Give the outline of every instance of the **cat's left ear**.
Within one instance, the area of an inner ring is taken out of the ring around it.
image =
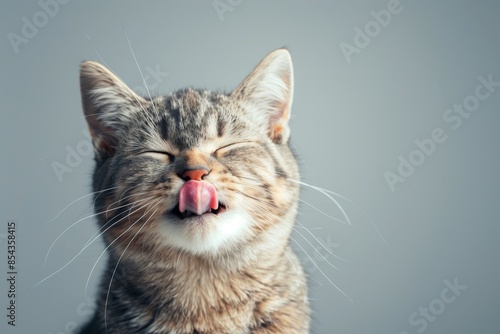
[[[250,104],[264,121],[267,128],[269,137],[276,143],[280,144],[288,142],[290,131],[288,121],[289,122],[293,98],[293,85],[294,87],[293,67],[290,53],[285,49],[278,49],[267,55],[256,67],[232,94],[232,97],[242,100],[246,104]]]

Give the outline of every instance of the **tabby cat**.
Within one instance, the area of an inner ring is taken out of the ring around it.
[[[289,239],[297,212],[299,189],[297,183],[299,177],[297,164],[289,146],[289,121],[293,96],[293,68],[289,51],[280,48],[266,56],[241,84],[231,94],[186,88],[165,96],[143,97],[135,93],[105,67],[95,62],[87,61],[81,64],[80,80],[83,108],[94,144],[96,165],[93,177],[93,189],[95,193],[95,210],[109,257],[99,290],[94,317],[81,329],[81,334],[93,333],[126,334],[131,333],[188,334],[300,334],[309,333],[309,308],[305,275],[297,257],[289,246]]]

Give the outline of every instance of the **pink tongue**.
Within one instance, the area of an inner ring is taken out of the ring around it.
[[[211,209],[218,209],[218,203],[217,194],[213,185],[206,181],[189,180],[181,188],[179,194],[179,209],[181,213],[187,210],[198,215],[201,215]]]

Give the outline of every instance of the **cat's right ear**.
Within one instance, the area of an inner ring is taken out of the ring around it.
[[[90,61],[84,61],[80,67],[80,85],[83,109],[96,152],[96,157],[102,157],[109,156],[113,154],[121,134],[133,114],[139,109],[147,106],[149,102],[134,92],[114,74],[104,66],[96,62]]]
[[[278,49],[267,55],[247,77],[231,95],[236,99],[242,101],[253,108],[259,119],[263,121],[269,136],[275,143],[282,144],[287,142],[290,134],[289,122],[293,98],[293,68],[290,53],[285,49]]]

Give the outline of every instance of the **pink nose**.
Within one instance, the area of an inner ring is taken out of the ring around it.
[[[209,171],[208,171],[205,169],[191,169],[183,172],[182,177],[184,179],[187,181],[191,180],[200,181],[202,180],[203,176],[208,175]]]

